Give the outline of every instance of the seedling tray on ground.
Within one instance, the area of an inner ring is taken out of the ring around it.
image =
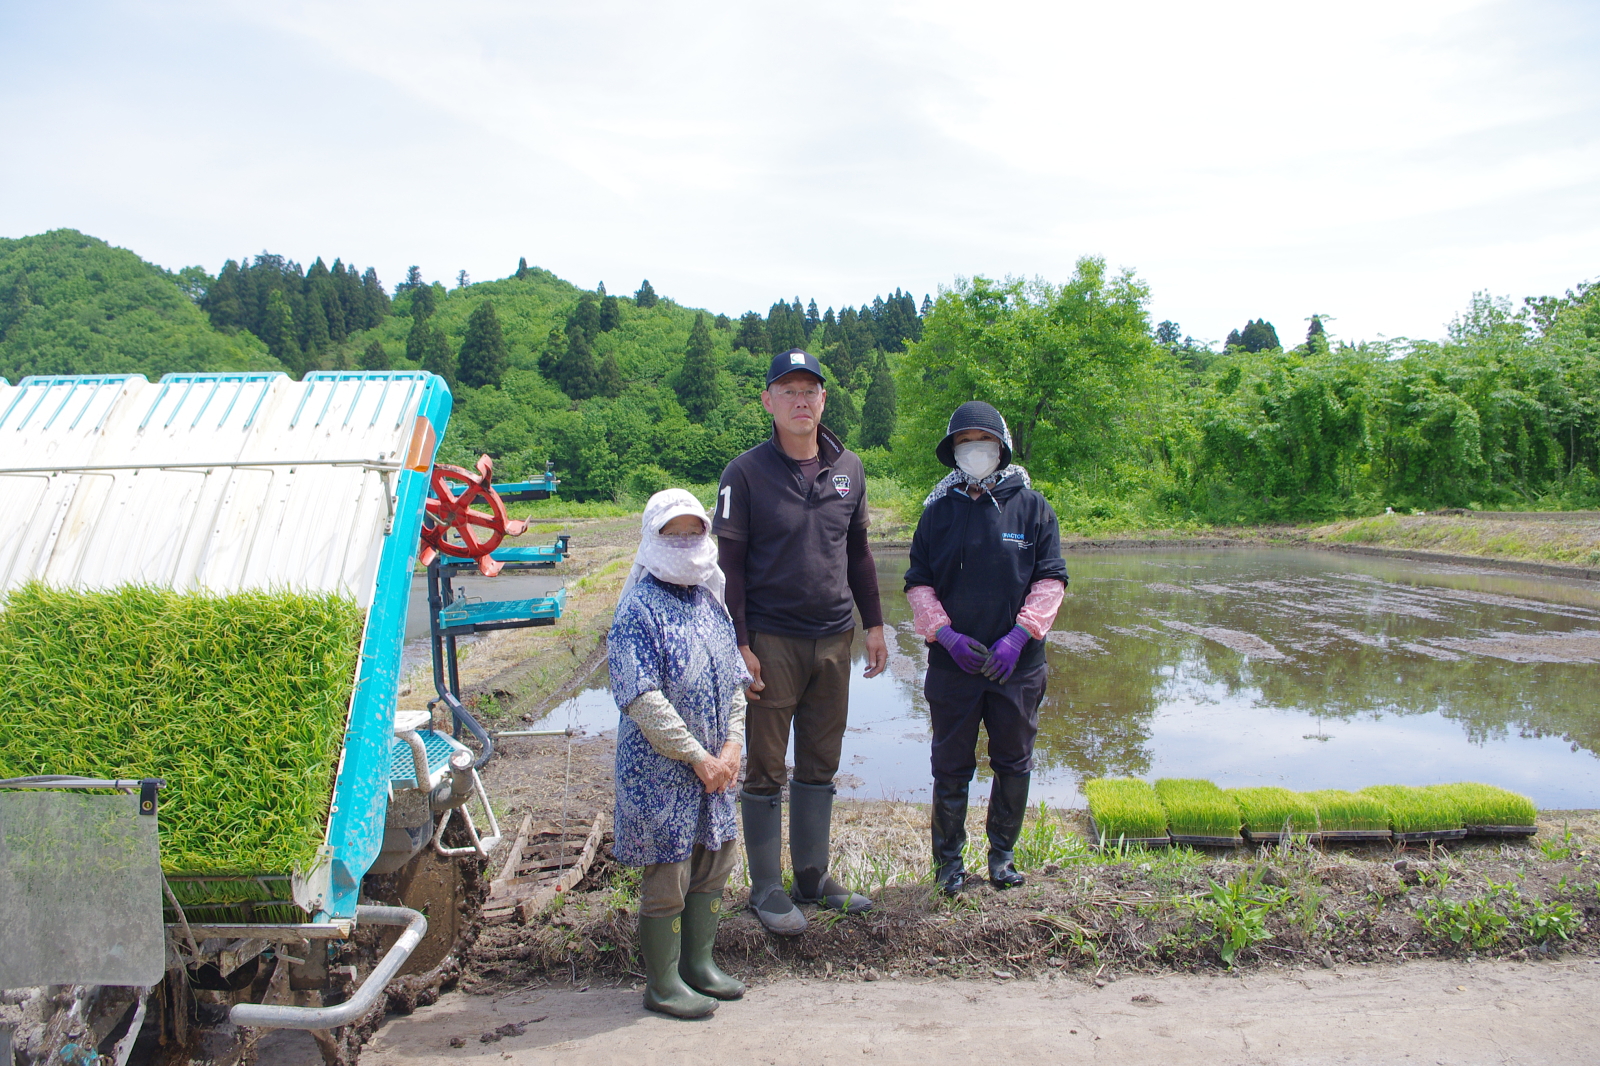
[[[1229,837],[1221,836],[1188,835],[1170,834],[1172,844],[1195,847],[1232,848],[1238,847],[1244,843],[1243,838],[1239,836]]]
[[[1513,838],[1524,838],[1536,835],[1538,827],[1533,825],[1521,826],[1499,825],[1469,825],[1464,827],[1465,835],[1470,836],[1479,836]]]
[[[1305,838],[1311,843],[1316,844],[1321,843],[1323,834],[1315,832],[1295,833],[1271,832],[1256,832],[1247,828],[1241,831],[1245,842],[1253,844],[1282,844],[1287,839]]]
[[[1351,844],[1381,842],[1389,842],[1392,838],[1392,833],[1388,830],[1340,830],[1338,831],[1324,831],[1316,834],[1319,843],[1325,844],[1338,843],[1347,843]]]
[[[1392,833],[1392,839],[1399,843],[1420,843],[1459,840],[1467,837],[1467,829],[1454,829],[1397,833]]]
[[[1170,836],[1150,837],[1105,837],[1102,845],[1102,834],[1091,815],[1089,821],[1091,845],[1098,847],[1102,846],[1111,847],[1120,844],[1130,846],[1136,845],[1148,847],[1162,847],[1169,846],[1173,841]]]

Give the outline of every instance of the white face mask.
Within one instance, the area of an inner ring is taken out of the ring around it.
[[[981,479],[991,475],[998,467],[1002,448],[998,442],[990,440],[980,440],[956,444],[952,450],[958,468],[972,478]]]

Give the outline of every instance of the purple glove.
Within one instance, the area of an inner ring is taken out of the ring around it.
[[[1017,625],[994,645],[988,661],[983,667],[982,673],[988,678],[1001,684],[1006,683],[1014,670],[1024,647],[1031,638],[1031,634],[1021,625]]]
[[[960,669],[969,674],[975,674],[985,667],[990,655],[989,649],[976,640],[958,632],[946,624],[936,635],[936,640],[950,655]]]

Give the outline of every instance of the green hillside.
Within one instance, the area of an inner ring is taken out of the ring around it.
[[[214,330],[204,314],[179,286],[177,277],[127,251],[72,230],[63,229],[19,239],[0,239],[0,375],[14,382],[29,374],[143,373],[152,379],[173,370],[282,369],[260,341],[246,333],[229,336]]]
[[[1443,507],[1570,509],[1600,504],[1600,286],[1581,284],[1564,294],[1511,301],[1477,294],[1443,339],[1342,343],[1314,315],[1303,342],[1286,346],[1272,322],[1252,318],[1217,351],[1183,336],[1178,323],[1149,321],[1147,285],[1088,256],[1064,283],[963,279],[920,305],[901,291],[836,311],[794,297],[735,317],[682,306],[644,283],[629,296],[581,289],[525,261],[507,278],[446,288],[413,268],[389,295],[374,271],[316,258],[309,269],[270,253],[225,263],[215,277],[194,266],[174,275],[95,239],[66,230],[0,243],[0,372],[13,380],[25,374],[279,367],[297,375],[316,368],[427,368],[450,380],[457,402],[440,459],[465,466],[487,451],[506,480],[538,473],[552,459],[571,498],[642,498],[663,485],[714,481],[727,461],[771,431],[758,397],[770,353],[802,345],[820,357],[830,377],[825,421],[861,454],[870,476],[898,481],[911,504],[943,472],[931,456],[950,409],[970,398],[988,399],[1009,419],[1019,460],[1057,508],[1064,528],[1085,534],[1121,528],[1294,521]]]

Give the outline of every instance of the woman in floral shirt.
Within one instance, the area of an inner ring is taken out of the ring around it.
[[[615,776],[615,858],[623,864],[643,867],[639,927],[647,974],[645,1007],[685,1019],[708,1015],[724,1000],[742,997],[745,986],[716,966],[712,953],[724,889],[736,857],[734,799],[744,732],[746,670],[723,599],[724,584],[704,507],[686,490],[670,489],[652,496],[645,509],[640,550],[621,596],[609,634],[609,660],[613,696],[622,714],[618,728]]]

